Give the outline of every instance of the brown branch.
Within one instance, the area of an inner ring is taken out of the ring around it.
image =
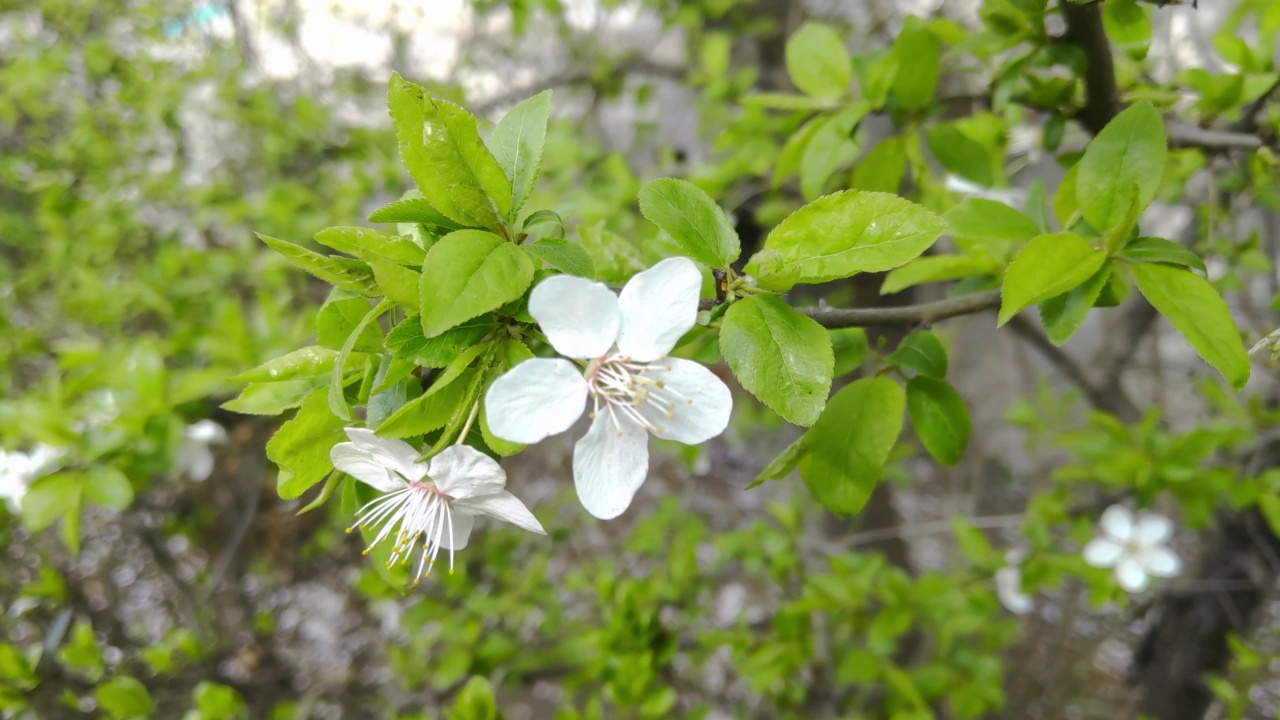
[[[801,307],[796,309],[828,329],[877,326],[909,326],[926,325],[953,317],[975,314],[997,308],[1000,303],[1000,290],[992,290],[987,292],[965,295],[921,304],[891,307],[842,309],[825,307]]]
[[[1260,136],[1250,133],[1208,129],[1186,123],[1170,122],[1167,128],[1170,145],[1177,147],[1194,147],[1209,150],[1256,150],[1267,144]]]
[[[1076,118],[1093,134],[1097,134],[1119,111],[1118,90],[1111,48],[1103,25],[1101,5],[1096,2],[1077,4],[1064,0],[1060,0],[1060,7],[1067,27],[1063,40],[1078,47],[1084,53],[1086,65],[1085,78],[1086,102]]]
[[[1096,384],[1070,355],[1055,345],[1027,319],[1021,316],[1016,316],[1007,324],[1011,330],[1025,340],[1082,391],[1087,401],[1094,407],[1114,415],[1124,421],[1131,422],[1138,420],[1141,416],[1141,412],[1119,386],[1111,387]]]

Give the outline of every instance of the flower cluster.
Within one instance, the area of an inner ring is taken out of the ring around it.
[[[528,444],[569,429],[590,406],[591,427],[574,449],[574,478],[579,497],[590,514],[607,520],[624,512],[648,474],[648,434],[689,444],[704,442],[725,430],[733,403],[726,384],[699,363],[668,356],[681,337],[695,325],[703,276],[691,260],[672,257],[633,277],[617,296],[601,283],[563,275],[547,278],[531,291],[528,307],[550,346],[564,357],[527,359],[494,381],[484,400],[490,432],[503,440]],[[466,546],[476,516],[499,519],[530,531],[546,534],[539,522],[520,500],[505,490],[506,474],[494,459],[462,443],[467,428],[458,434],[458,443],[422,461],[419,451],[404,441],[379,438],[370,429],[346,428],[348,439],[330,451],[334,467],[381,493],[358,511],[355,526],[371,535],[366,553],[384,543],[390,543],[389,564],[408,564],[417,552],[416,579],[429,575],[442,549],[448,549],[451,572],[454,552]],[[187,441],[206,445],[219,437],[210,428],[192,428]],[[198,453],[187,465],[193,477],[201,474],[207,464]]]

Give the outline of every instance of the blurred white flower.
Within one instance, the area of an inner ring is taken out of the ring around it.
[[[1015,156],[1027,155],[1029,163],[1037,161],[1043,156],[1043,128],[1027,125],[1020,125],[1009,129],[1007,134],[1008,140],[1007,146],[1009,154]]]
[[[998,598],[1004,607],[1012,613],[1021,615],[1030,612],[1034,607],[1034,602],[1031,597],[1022,592],[1021,587],[1022,580],[1020,566],[1022,561],[1025,557],[1025,553],[1019,550],[1010,550],[1006,555],[1007,565],[996,572],[994,579]]]
[[[39,443],[29,454],[18,451],[7,452],[0,449],[0,498],[4,499],[10,511],[16,513],[21,510],[21,503],[31,482],[55,469],[59,461],[66,453],[65,449]]]
[[[593,401],[590,430],[575,446],[573,469],[576,488],[582,505],[596,518],[614,519],[626,509],[648,474],[648,434],[692,445],[719,435],[726,428],[732,407],[732,396],[725,383],[700,363],[665,356],[695,323],[702,277],[694,263],[686,258],[669,258],[634,276],[617,296],[603,284],[563,274],[541,282],[532,292],[527,307],[554,349],[568,359],[527,359],[497,379],[486,394],[486,416],[492,434],[516,443],[532,443],[568,429],[582,416],[588,397]]]
[[[80,420],[73,422],[71,426],[76,432],[80,432],[108,425],[116,420],[120,414],[119,404],[113,391],[109,389],[100,389],[86,395],[83,402],[84,409]]]
[[[1104,512],[1100,519],[1101,534],[1087,544],[1083,552],[1086,563],[1097,568],[1113,568],[1115,576],[1121,587],[1131,593],[1141,592],[1148,586],[1151,577],[1169,578],[1178,575],[1181,569],[1181,561],[1165,544],[1172,534],[1172,523],[1167,517],[1153,513],[1144,513],[1135,517],[1125,506],[1113,505]]]
[[[945,178],[944,186],[947,190],[967,197],[974,197],[996,201],[1015,207],[1020,206],[1026,199],[1025,190],[1014,188],[994,188],[981,185],[960,176],[948,173]]]
[[[406,442],[380,438],[368,429],[347,428],[346,433],[351,441],[337,444],[330,453],[335,468],[384,493],[358,510],[356,526],[377,531],[365,554],[390,536],[395,539],[387,567],[399,562],[407,565],[416,544],[422,541],[422,550],[414,581],[429,575],[442,546],[448,549],[451,574],[453,570],[454,551],[466,548],[476,515],[492,517],[540,534],[546,534],[540,523],[521,501],[505,489],[506,475],[498,462],[469,446],[455,445],[447,448],[423,464],[418,461],[419,452]]]
[[[175,462],[177,469],[193,481],[203,481],[211,475],[215,464],[215,458],[211,445],[226,443],[227,437],[226,430],[218,423],[209,419],[204,419],[185,427],[183,440],[176,453]]]
[[[1257,343],[1255,343],[1248,352],[1250,356],[1254,355],[1264,350],[1275,360],[1280,353],[1280,328],[1261,338]]]

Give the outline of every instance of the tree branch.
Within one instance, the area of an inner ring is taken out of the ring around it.
[[[829,329],[876,326],[905,326],[926,325],[953,317],[974,314],[997,308],[1000,303],[1000,290],[993,290],[985,292],[960,296],[932,302],[896,307],[864,308],[847,309],[823,307],[802,307],[796,309]]]
[[[1203,128],[1187,123],[1172,122],[1168,126],[1167,131],[1170,144],[1176,147],[1194,147],[1210,150],[1256,150],[1267,144],[1262,138],[1255,134],[1225,130],[1216,130]]]
[[[1024,339],[1082,391],[1086,399],[1093,407],[1112,414],[1126,422],[1133,422],[1141,417],[1141,412],[1127,396],[1119,386],[1111,387],[1101,386],[1093,382],[1075,360],[1063,350],[1055,345],[1027,319],[1021,316],[1015,316],[1007,325],[1013,332]]]
[[[1118,91],[1111,48],[1103,24],[1100,3],[1075,4],[1066,0],[1060,0],[1060,6],[1067,28],[1063,38],[1066,42],[1077,46],[1084,53],[1086,64],[1085,79],[1086,103],[1076,118],[1095,135],[1119,112]]]

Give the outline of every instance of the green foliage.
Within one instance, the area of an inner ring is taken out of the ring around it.
[[[841,36],[834,28],[825,24],[811,22],[801,25],[788,39],[785,52],[786,67],[794,85],[808,95],[822,99],[838,98],[847,92],[852,76],[850,61]]]
[[[753,257],[747,267],[764,288],[784,290],[798,283],[817,283],[850,277],[859,273],[885,271],[903,265],[932,245],[946,229],[943,220],[922,207],[886,193],[846,191],[821,198],[792,213],[769,234],[762,250]]]
[[[1154,198],[1164,172],[1167,158],[1167,146],[1162,119],[1158,111],[1150,103],[1138,103],[1121,112],[1091,141],[1079,163],[1075,184],[1080,213],[1095,229],[1102,231],[1112,229],[1135,208],[1139,212],[1147,207]]]
[[[1137,263],[1131,268],[1134,279],[1143,296],[1183,335],[1202,358],[1220,372],[1234,389],[1242,389],[1250,374],[1250,366],[1238,330],[1227,306],[1212,285],[1187,269],[1156,263]]]
[[[812,425],[820,415],[830,389],[834,368],[834,357],[830,335],[816,322],[794,310],[777,297],[759,295],[746,298],[731,305],[724,317],[720,334],[721,352],[742,386],[789,422],[806,427]]]
[[[1029,306],[1070,291],[1093,277],[1106,261],[1106,254],[1094,248],[1080,236],[1070,233],[1054,233],[1035,237],[1019,252],[1007,270],[1002,287],[1002,302],[997,324],[1003,325],[1019,312]]]
[[[510,213],[513,217],[522,208],[533,189],[541,166],[545,140],[547,122],[551,105],[552,91],[548,90],[515,105],[498,123],[490,139],[490,146],[497,161],[510,180],[512,196]]]
[[[639,207],[645,217],[665,231],[678,242],[689,257],[712,267],[724,267],[736,260],[740,252],[738,236],[725,214],[706,193],[687,181],[664,178],[650,182],[639,193]]]
[[[801,476],[815,498],[832,512],[844,514],[855,513],[861,509],[880,480],[888,456],[900,433],[906,400],[902,386],[890,379],[881,377],[857,380],[834,394],[814,427],[805,435],[808,452],[800,462]]]
[[[947,381],[925,376],[910,378],[906,385],[906,404],[912,424],[929,453],[941,464],[949,466],[955,465],[962,457],[967,446],[971,431],[971,423],[968,411],[963,399]]]
[[[425,259],[420,288],[421,308],[420,320],[424,336],[429,339],[478,316],[496,309],[520,297],[530,286],[534,271],[531,259],[516,246],[491,233],[475,230],[460,230],[449,234],[432,246]]]

